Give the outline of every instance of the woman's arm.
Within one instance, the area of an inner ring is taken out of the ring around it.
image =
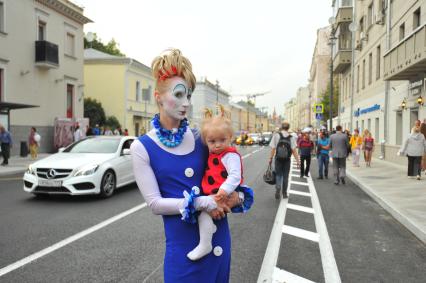
[[[161,215],[175,215],[180,214],[182,209],[186,206],[186,202],[185,198],[162,198],[155,175],[150,165],[149,157],[144,146],[137,140],[132,143],[130,150],[133,164],[133,169],[137,185],[143,196],[146,202],[154,214]],[[201,196],[195,199],[195,206],[197,210],[204,210],[211,211],[217,207],[216,203],[212,197],[208,196]]]

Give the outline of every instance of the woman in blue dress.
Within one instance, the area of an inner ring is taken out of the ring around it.
[[[225,212],[229,212],[229,206],[239,202],[237,193],[232,197],[227,204],[217,204],[212,196],[198,196],[195,186],[200,187],[207,161],[208,153],[206,146],[202,143],[198,133],[189,128],[185,117],[189,109],[191,96],[194,89],[196,80],[192,72],[191,63],[176,49],[171,49],[154,59],[152,66],[153,77],[156,78],[155,97],[160,112],[153,119],[153,129],[132,144],[131,150],[134,172],[138,186],[152,212],[163,217],[166,241],[166,249],[164,261],[164,282],[229,282],[231,251],[231,242],[229,228]],[[198,225],[186,222],[181,219],[197,219],[192,213],[203,210],[209,212],[214,219],[217,230],[212,237],[213,251],[198,261],[191,261],[186,255],[199,243],[199,236]]]

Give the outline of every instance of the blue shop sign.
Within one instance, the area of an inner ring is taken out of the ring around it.
[[[375,105],[368,108],[362,109],[358,108],[354,113],[355,118],[356,117],[359,117],[360,115],[369,113],[375,111],[380,110],[380,105],[376,104]]]

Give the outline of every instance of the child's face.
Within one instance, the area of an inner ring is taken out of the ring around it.
[[[221,129],[213,128],[207,132],[206,137],[206,143],[210,152],[213,153],[218,154],[225,150],[226,148],[230,146],[231,138],[231,137],[228,133],[224,133]]]

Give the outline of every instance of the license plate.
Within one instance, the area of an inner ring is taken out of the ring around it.
[[[54,187],[61,187],[62,185],[62,181],[58,180],[39,180],[38,184],[39,186]]]

